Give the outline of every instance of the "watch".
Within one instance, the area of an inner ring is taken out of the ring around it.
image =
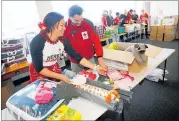
[[[99,66],[100,65],[95,65],[95,67],[94,67],[93,71],[97,71],[97,69]]]

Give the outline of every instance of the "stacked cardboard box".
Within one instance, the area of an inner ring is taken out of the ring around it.
[[[177,27],[176,25],[165,25],[164,37],[164,41],[173,41],[175,39]]]
[[[162,21],[162,25],[159,25],[151,26],[150,31],[150,40],[165,41],[171,41],[178,38],[179,32],[178,16],[167,16],[169,17],[164,17],[164,19]]]
[[[154,40],[154,42],[157,38],[157,35],[158,27],[156,26],[151,26],[150,29],[150,40]]]
[[[165,26],[158,26],[157,37],[156,41],[157,40],[158,41],[163,41],[163,37],[164,29]]]
[[[177,39],[179,39],[179,24],[178,22],[177,29],[175,37]]]

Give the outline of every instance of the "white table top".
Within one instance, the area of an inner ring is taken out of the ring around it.
[[[77,110],[78,111],[82,114],[82,120],[95,120],[99,118],[103,113],[107,111],[107,108],[104,107],[100,105],[87,100],[79,97],[80,98],[74,99],[67,105],[73,109]]]
[[[114,83],[117,84],[121,89],[129,91],[135,87],[137,85],[149,74],[156,68],[171,55],[171,54],[176,50],[172,49],[163,48],[159,55],[157,57],[153,58],[151,58],[149,57],[148,63],[146,67],[144,67],[144,69],[139,73],[130,73],[130,75],[134,77],[134,81],[132,81],[128,79],[121,80],[117,82]]]
[[[95,120],[99,118],[103,113],[107,111],[107,108],[106,108],[102,106],[87,100],[79,97],[80,98],[74,99],[67,105],[71,108],[76,110],[80,112],[82,116],[82,120]],[[8,108],[6,108],[2,110],[2,120],[15,120],[15,118],[11,115],[7,109]]]

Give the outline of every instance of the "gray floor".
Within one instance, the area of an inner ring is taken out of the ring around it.
[[[170,42],[163,42],[146,40],[142,40],[142,42],[146,43],[151,44],[165,48],[171,48],[177,50],[168,58],[167,65],[167,69],[170,73],[165,77],[169,80],[163,84],[149,81],[145,80],[143,84],[136,87],[133,91],[134,92],[131,104],[125,110],[125,120],[128,121],[175,121],[179,120],[179,90],[178,69],[178,50],[179,40],[174,41]],[[160,67],[162,68],[165,65],[162,63]]]

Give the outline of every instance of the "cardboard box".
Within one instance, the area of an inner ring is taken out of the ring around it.
[[[164,36],[164,41],[173,41],[175,38],[176,32],[174,33],[165,33]]]
[[[165,16],[162,20],[162,25],[177,25],[178,23],[178,15],[173,15],[175,16]]]
[[[172,33],[176,32],[177,28],[177,25],[165,25],[165,28],[164,33]]]
[[[157,33],[157,35],[156,40],[159,41],[163,41],[163,33]]]
[[[174,26],[175,25],[179,24],[178,22],[179,20],[179,16],[177,15],[175,15],[174,18],[175,18],[174,22]]]
[[[179,30],[176,32],[175,39],[179,39]]]
[[[124,50],[128,48],[130,46],[132,46],[136,43],[129,43],[121,42],[117,42],[119,46],[120,50],[112,50],[108,49],[109,45],[107,45],[103,47],[104,55],[103,54],[104,59],[106,59],[120,62],[128,65],[128,70],[129,72],[138,73],[143,70],[143,68],[147,66],[148,62],[148,61],[145,63],[140,65],[136,62],[135,58],[131,52],[125,52]],[[158,47],[148,44],[147,43],[148,47],[146,50],[146,56],[153,58],[154,58],[161,52],[162,48]]]
[[[150,38],[148,39],[153,40],[155,41],[157,38],[157,33],[150,33]]]
[[[150,33],[155,33],[156,34],[158,30],[158,26],[150,26]]]
[[[166,26],[158,26],[157,33],[164,33],[165,27]]]
[[[12,81],[10,80],[5,81],[1,82],[1,110],[5,108],[6,108],[6,102],[10,96],[14,94],[16,91],[15,87]]]

